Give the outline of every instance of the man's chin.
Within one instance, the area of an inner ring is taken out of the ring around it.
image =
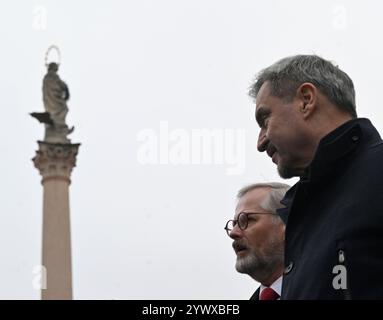
[[[295,168],[293,168],[281,165],[282,164],[278,164],[277,168],[279,176],[284,179],[288,179],[293,177],[300,176],[301,174],[300,170],[298,170]]]
[[[238,255],[235,267],[237,271],[237,272],[242,273],[248,274],[249,273],[254,269],[254,265],[256,265],[256,263],[252,257],[247,255],[248,256],[243,256],[239,257]]]
[[[242,262],[242,263],[238,261],[237,260],[235,267],[236,271],[240,273],[247,274],[249,270],[249,267],[245,264]]]

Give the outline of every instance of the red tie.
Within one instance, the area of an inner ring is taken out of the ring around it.
[[[259,300],[276,300],[280,297],[278,293],[273,290],[272,288],[267,287],[263,289],[260,294]]]

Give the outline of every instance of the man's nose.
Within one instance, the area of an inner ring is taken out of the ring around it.
[[[242,237],[242,231],[238,226],[237,224],[230,232],[229,234],[230,238],[232,238],[234,240],[238,239]]]
[[[257,144],[257,148],[259,152],[264,152],[267,148],[268,140],[265,129],[264,131],[262,128],[259,134]]]

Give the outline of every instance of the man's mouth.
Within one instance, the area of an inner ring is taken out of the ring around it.
[[[238,254],[245,251],[246,249],[247,251],[247,247],[245,245],[236,243],[234,241],[233,246],[233,248],[236,254]]]
[[[274,159],[274,155],[278,152],[276,152],[276,148],[274,146],[270,145],[269,145],[266,151],[269,157],[273,159]]]
[[[272,156],[272,161],[273,163],[278,164],[277,161],[277,152],[274,152]]]

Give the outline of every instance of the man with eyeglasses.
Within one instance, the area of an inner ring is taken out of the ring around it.
[[[280,201],[290,187],[286,184],[276,183],[271,183],[263,183],[253,184],[245,187],[240,190],[237,196],[238,200],[234,220],[229,220],[225,227],[228,236],[234,240],[232,245],[237,257],[235,266],[237,271],[241,273],[247,274],[257,281],[262,283],[249,300],[278,300],[281,294],[282,276],[284,268],[284,237],[285,225],[278,215],[276,210],[282,207]]]

